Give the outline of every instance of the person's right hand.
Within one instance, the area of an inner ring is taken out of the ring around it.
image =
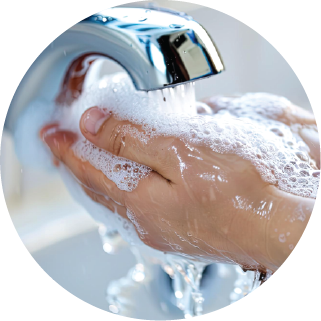
[[[275,270],[282,264],[298,241],[303,232],[313,208],[314,200],[286,193],[263,181],[252,164],[236,155],[215,153],[209,147],[188,145],[178,138],[160,136],[152,138],[145,142],[130,134],[131,130],[142,131],[141,127],[125,121],[119,121],[114,116],[106,117],[106,113],[95,107],[86,111],[82,117],[80,127],[84,137],[98,147],[118,156],[149,166],[152,170],[148,177],[140,181],[137,188],[130,193],[118,189],[116,184],[89,163],[79,160],[70,148],[77,138],[75,134],[57,129],[55,133],[46,134],[48,127],[42,131],[42,136],[56,158],[67,166],[81,183],[85,191],[93,200],[119,212],[124,217],[131,219],[142,241],[152,247],[165,252],[171,252],[212,261],[237,263],[246,268],[254,268]]]

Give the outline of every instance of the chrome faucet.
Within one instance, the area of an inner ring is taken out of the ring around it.
[[[186,14],[167,10],[158,9],[126,8],[122,7],[109,9],[89,17],[78,23],[56,38],[39,56],[27,72],[20,84],[11,103],[4,128],[12,130],[16,119],[25,106],[35,99],[41,97],[47,100],[54,100],[58,93],[63,79],[63,87],[68,85],[68,73],[70,79],[70,70],[77,60],[83,64],[92,61],[84,58],[90,56],[100,56],[109,58],[119,63],[129,74],[137,90],[142,90],[146,91],[155,90],[205,78],[219,73],[225,69],[218,51],[209,35],[203,27]]]

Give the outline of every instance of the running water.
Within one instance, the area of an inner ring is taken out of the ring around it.
[[[34,103],[19,121],[16,133],[17,152],[23,160],[32,162],[29,152],[25,150],[26,141],[38,141],[35,135],[48,120],[59,122],[60,128],[77,132],[80,138],[73,148],[74,152],[81,160],[89,162],[122,190],[132,192],[144,178],[150,174],[150,168],[99,149],[81,135],[79,127],[79,120],[86,109],[95,106],[105,109],[120,120],[127,120],[142,127],[141,132],[130,125],[123,130],[136,137],[145,143],[157,136],[177,137],[192,150],[191,146],[206,146],[218,154],[234,154],[246,160],[250,161],[265,182],[275,185],[281,190],[300,196],[315,198],[318,188],[320,172],[309,155],[308,147],[294,129],[278,120],[291,104],[287,99],[264,93],[248,94],[238,97],[217,97],[215,101],[216,109],[215,114],[207,105],[195,101],[194,83],[190,83],[171,88],[149,92],[137,92],[126,73],[118,73],[110,76],[106,76],[84,93],[70,105],[45,107],[46,113],[41,113],[42,102]],[[127,210],[128,220],[90,199],[67,169],[60,165],[60,173],[66,185],[75,199],[85,207],[95,220],[102,224],[106,247],[106,252],[112,252],[119,242],[115,240],[118,233],[135,249],[156,260],[170,277],[174,279],[174,291],[177,301],[177,307],[184,311],[185,318],[201,314],[203,298],[199,287],[203,269],[209,263],[199,258],[165,253],[146,247],[141,240],[146,232],[140,225],[133,211]],[[121,298],[122,287],[131,288],[148,280],[148,259],[140,260],[126,277],[111,285],[107,296],[112,312],[126,315],[125,299]],[[231,297],[232,302],[245,295],[258,286],[262,277],[257,273],[252,272],[255,284],[250,284],[240,271],[234,293]],[[187,237],[176,234],[181,241],[196,247],[199,240],[193,239],[193,235],[186,231]],[[43,164],[50,162],[50,155],[46,154],[38,142],[33,146],[41,152]],[[184,176],[186,166],[177,152],[177,157],[180,161],[181,176]],[[235,208],[244,206],[241,199],[234,198]],[[180,252],[181,248],[179,244],[170,244],[174,252]],[[208,173],[200,173],[200,177],[205,180],[212,179]],[[265,209],[260,211],[264,217],[269,217]],[[170,241],[163,235],[164,241]],[[35,124],[31,130],[26,130]],[[212,253],[210,247],[207,252]],[[217,179],[224,180],[223,176]]]

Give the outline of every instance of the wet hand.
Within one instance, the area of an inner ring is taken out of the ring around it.
[[[82,185],[84,190],[93,200],[102,204],[126,218],[128,214],[143,242],[150,246],[162,251],[179,253],[204,260],[237,263],[247,268],[255,268],[276,270],[282,264],[301,236],[313,207],[314,200],[292,195],[281,191],[263,181],[252,164],[236,155],[214,153],[211,149],[204,146],[187,146],[179,138],[161,136],[150,138],[147,143],[129,132],[142,132],[141,128],[126,121],[120,121],[108,113],[95,107],[85,111],[80,123],[80,128],[84,137],[98,147],[116,155],[150,167],[152,171],[146,178],[140,181],[137,188],[131,192],[122,191],[102,173],[87,162],[82,161],[76,157],[71,147],[78,138],[74,133],[59,130],[58,125],[51,125],[44,128],[41,134],[56,158],[67,166]],[[289,220],[293,221],[290,227],[285,223]],[[287,241],[279,240],[283,234]],[[305,220],[298,219],[299,215]]]

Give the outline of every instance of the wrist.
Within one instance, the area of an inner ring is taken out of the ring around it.
[[[277,204],[277,210],[272,215],[267,226],[266,235],[266,256],[269,263],[277,268],[281,266],[288,257],[300,239],[306,227],[313,209],[315,201],[314,199],[301,197],[278,190],[276,192],[278,201]]]
[[[230,235],[232,236],[231,241],[239,247],[246,254],[243,258],[244,264],[240,264],[245,268],[276,271],[284,262],[297,244],[304,231],[312,211],[315,200],[301,197],[281,191],[273,186],[268,186],[263,192],[264,197],[256,196],[257,201],[251,202],[251,210],[248,209],[239,213],[235,213],[237,217],[231,226]],[[260,211],[260,207],[264,209]],[[259,205],[264,204],[265,206]]]

